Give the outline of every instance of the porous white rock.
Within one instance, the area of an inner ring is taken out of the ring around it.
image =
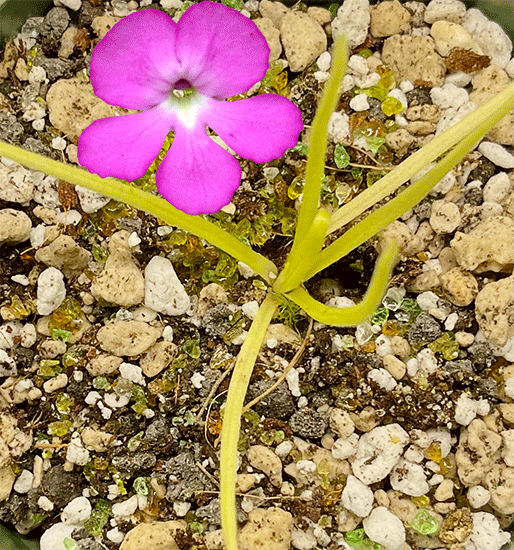
[[[83,447],[81,439],[78,433],[72,435],[70,444],[67,448],[66,455],[66,460],[71,463],[80,466],[84,466],[89,460],[89,451]]]
[[[351,465],[352,469],[354,475],[367,485],[377,482],[385,478],[391,471],[399,459],[405,446],[409,441],[409,437],[406,431],[398,424],[394,423],[386,426],[380,426],[364,434],[360,437],[356,456]]]
[[[423,495],[429,491],[429,486],[427,482],[427,479],[422,467],[418,464],[413,463],[401,458],[393,469],[390,476],[390,481],[392,488],[404,494],[415,497],[418,497]]]
[[[363,43],[367,35],[370,23],[370,12],[368,0],[346,0],[338,10],[336,18],[331,22],[332,34],[334,40],[341,35],[345,35],[348,47],[351,49]]]
[[[501,530],[499,522],[491,513],[485,512],[477,512],[472,513],[473,525],[473,530],[468,542],[466,544],[466,550],[499,550],[505,544],[510,541],[510,533]]]
[[[466,393],[462,393],[458,399],[456,404],[455,411],[455,421],[460,424],[466,426],[470,424],[475,418],[477,414],[477,402],[473,399]]]
[[[49,267],[42,272],[38,277],[37,290],[37,310],[39,315],[48,315],[60,306],[66,295],[66,289],[62,272],[54,267]]]
[[[490,499],[490,492],[484,487],[480,485],[477,485],[469,488],[466,495],[469,503],[474,509],[480,508],[488,503]]]
[[[123,362],[119,367],[119,371],[121,376],[126,379],[134,383],[138,384],[143,385],[145,382],[141,367],[133,364]]]
[[[322,53],[319,57],[317,61],[318,68],[322,71],[327,71],[330,69],[331,63],[331,54],[327,51]]]
[[[108,203],[111,199],[101,194],[80,186],[76,186],[75,188],[82,210],[86,213],[93,213],[99,210]]]
[[[64,539],[71,537],[72,533],[77,526],[60,522],[53,525],[44,532],[40,540],[40,550],[67,550],[64,544]]]
[[[483,141],[478,147],[479,152],[481,152],[485,157],[496,165],[502,168],[510,169],[514,168],[514,156],[510,153],[501,145],[497,143],[487,141]]]
[[[469,99],[467,91],[453,84],[445,84],[441,87],[435,87],[430,90],[430,96],[433,103],[442,109],[453,108],[457,109],[467,103]]]
[[[353,475],[349,475],[342,493],[342,503],[345,508],[360,517],[367,517],[371,511],[374,499],[372,490]]]
[[[483,198],[484,202],[501,203],[507,196],[511,190],[512,184],[506,172],[500,172],[489,179],[486,183],[483,189]]]
[[[168,315],[181,315],[189,310],[191,305],[190,299],[176,273],[171,262],[166,258],[159,256],[154,256],[148,264],[145,270],[145,305],[150,308],[160,313]]]
[[[444,20],[459,23],[465,15],[466,11],[466,5],[458,0],[431,0],[426,7],[424,14],[424,22],[431,24],[440,20]]]
[[[505,68],[510,60],[512,49],[512,43],[509,37],[497,23],[491,21],[477,9],[471,7],[466,13],[462,25],[471,35],[476,41],[485,54],[491,58],[491,63],[500,67]]]
[[[18,244],[29,239],[32,227],[32,223],[29,217],[22,211],[21,211],[8,208],[0,210],[0,244]]]
[[[330,117],[328,127],[328,133],[335,141],[340,143],[345,142],[349,138],[350,134],[350,126],[349,117],[346,113],[338,112],[333,112]]]
[[[401,520],[384,506],[377,506],[363,522],[363,526],[366,534],[371,540],[381,545],[388,550],[401,550],[405,543],[406,537],[405,528]]]
[[[32,487],[33,479],[34,478],[33,473],[28,470],[24,469],[18,477],[13,485],[13,489],[20,494],[24,494],[29,492]]]
[[[127,519],[137,510],[138,504],[138,499],[137,495],[134,495],[129,498],[121,502],[114,504],[112,508],[113,517]]]
[[[82,524],[91,517],[92,507],[90,502],[85,496],[81,496],[75,498],[65,506],[61,513],[61,521],[70,524]]]
[[[365,93],[361,93],[352,98],[349,103],[350,107],[351,108],[356,111],[365,111],[369,109],[368,97]]]
[[[368,374],[368,379],[376,383],[383,389],[387,391],[392,391],[396,387],[397,383],[393,377],[386,369],[382,368],[372,369]]]

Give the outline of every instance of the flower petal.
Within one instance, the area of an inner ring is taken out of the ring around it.
[[[231,102],[210,99],[205,109],[205,116],[207,123],[223,140],[226,144],[242,157],[259,163],[268,162],[282,156],[286,150],[297,145],[299,135],[303,127],[302,117],[300,109],[285,97],[273,94],[265,94]]]
[[[159,153],[163,143],[172,126],[172,119],[163,107],[157,107],[151,110],[141,113],[101,119],[95,121],[84,130],[78,139],[78,157],[79,163],[90,171],[102,177],[115,177],[131,181],[141,178]]]
[[[158,10],[150,9],[133,13],[116,23],[93,50],[90,65],[90,78],[96,95],[108,103],[129,109],[146,110],[155,106],[165,100],[171,92],[174,83],[181,78],[180,66],[175,55],[175,43],[177,24],[165,13]]]
[[[158,169],[156,175],[157,189],[164,198],[179,210],[191,215],[215,213],[230,202],[241,181],[241,168],[237,160],[221,147],[212,141],[201,126],[190,129],[180,126],[175,129],[175,137],[171,147]]]
[[[248,91],[254,84],[264,78],[269,65],[269,47],[266,40],[254,22],[237,11],[226,6],[208,1],[204,1],[194,5],[187,9],[178,22],[176,52],[185,73],[185,77],[200,93],[212,97],[225,98]]]

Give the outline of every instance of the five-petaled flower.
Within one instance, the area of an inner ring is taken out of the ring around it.
[[[288,148],[295,146],[303,126],[300,110],[286,98],[275,94],[263,94],[235,101],[221,100],[246,92],[265,76],[268,67],[269,49],[266,40],[254,22],[238,12],[221,4],[205,1],[188,8],[176,24],[165,12],[152,9],[135,12],[115,24],[93,51],[90,66],[90,76],[95,94],[109,104],[144,112],[96,120],[83,131],[78,141],[78,157],[80,164],[102,177],[112,176],[132,181],[142,177],[157,156],[168,133],[174,130],[174,137],[171,147],[156,172],[156,184],[161,195],[175,207],[189,214],[204,214],[217,212],[230,202],[241,181],[241,167],[236,159],[207,135],[206,127],[210,128],[234,151],[242,157],[259,163],[268,162],[282,156]]]

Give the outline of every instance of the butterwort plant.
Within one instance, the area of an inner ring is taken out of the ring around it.
[[[319,206],[329,119],[339,98],[339,85],[346,69],[347,49],[343,37],[333,45],[331,72],[313,122],[303,194],[293,241],[287,260],[282,268],[197,213],[214,212],[229,202],[241,178],[235,158],[211,142],[204,129],[209,126],[239,155],[260,163],[276,158],[294,145],[302,126],[298,110],[284,98],[262,95],[232,102],[223,100],[247,90],[264,75],[270,50],[254,24],[236,11],[208,1],[191,6],[176,24],[164,14],[148,10],[128,16],[115,25],[93,52],[90,75],[96,93],[104,100],[142,113],[95,121],[79,138],[79,159],[91,172],[0,142],[0,154],[33,169],[92,190],[145,211],[170,224],[197,235],[251,267],[268,284],[268,292],[251,325],[234,366],[225,407],[220,450],[220,493],[222,526],[227,550],[238,549],[235,497],[237,450],[241,414],[247,388],[264,336],[280,302],[291,299],[313,319],[332,326],[356,326],[370,316],[381,300],[396,260],[398,245],[390,242],[378,258],[367,292],[359,303],[343,309],[327,306],[311,298],[303,283],[323,269],[335,263],[418,203],[450,169],[454,167],[507,112],[514,108],[514,84],[424,146],[332,215]],[[176,133],[170,150],[157,171],[157,187],[163,198],[115,178],[140,178],[158,153],[170,128]],[[361,214],[396,190],[429,164],[440,159],[427,173],[363,219]],[[326,247],[326,236],[346,225],[351,227]],[[240,73],[232,82],[234,69]],[[127,70],[133,64],[136,75]]]

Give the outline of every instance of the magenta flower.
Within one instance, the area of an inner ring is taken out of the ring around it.
[[[281,157],[287,149],[296,145],[303,125],[300,110],[287,99],[278,95],[266,94],[231,102],[221,100],[247,91],[265,76],[268,66],[269,46],[254,22],[236,11],[221,4],[205,1],[188,8],[177,24],[164,12],[152,9],[136,12],[119,21],[93,49],[90,67],[90,75],[95,94],[109,104],[144,111],[140,113],[96,120],[82,132],[78,142],[78,157],[80,164],[102,177],[110,176],[132,181],[142,177],[158,154],[169,131],[174,130],[174,142],[156,172],[157,188],[161,195],[175,207],[189,214],[206,214],[216,212],[229,203],[241,181],[241,167],[236,159],[207,135],[206,126],[214,130],[229,147],[242,157],[260,163]]]

